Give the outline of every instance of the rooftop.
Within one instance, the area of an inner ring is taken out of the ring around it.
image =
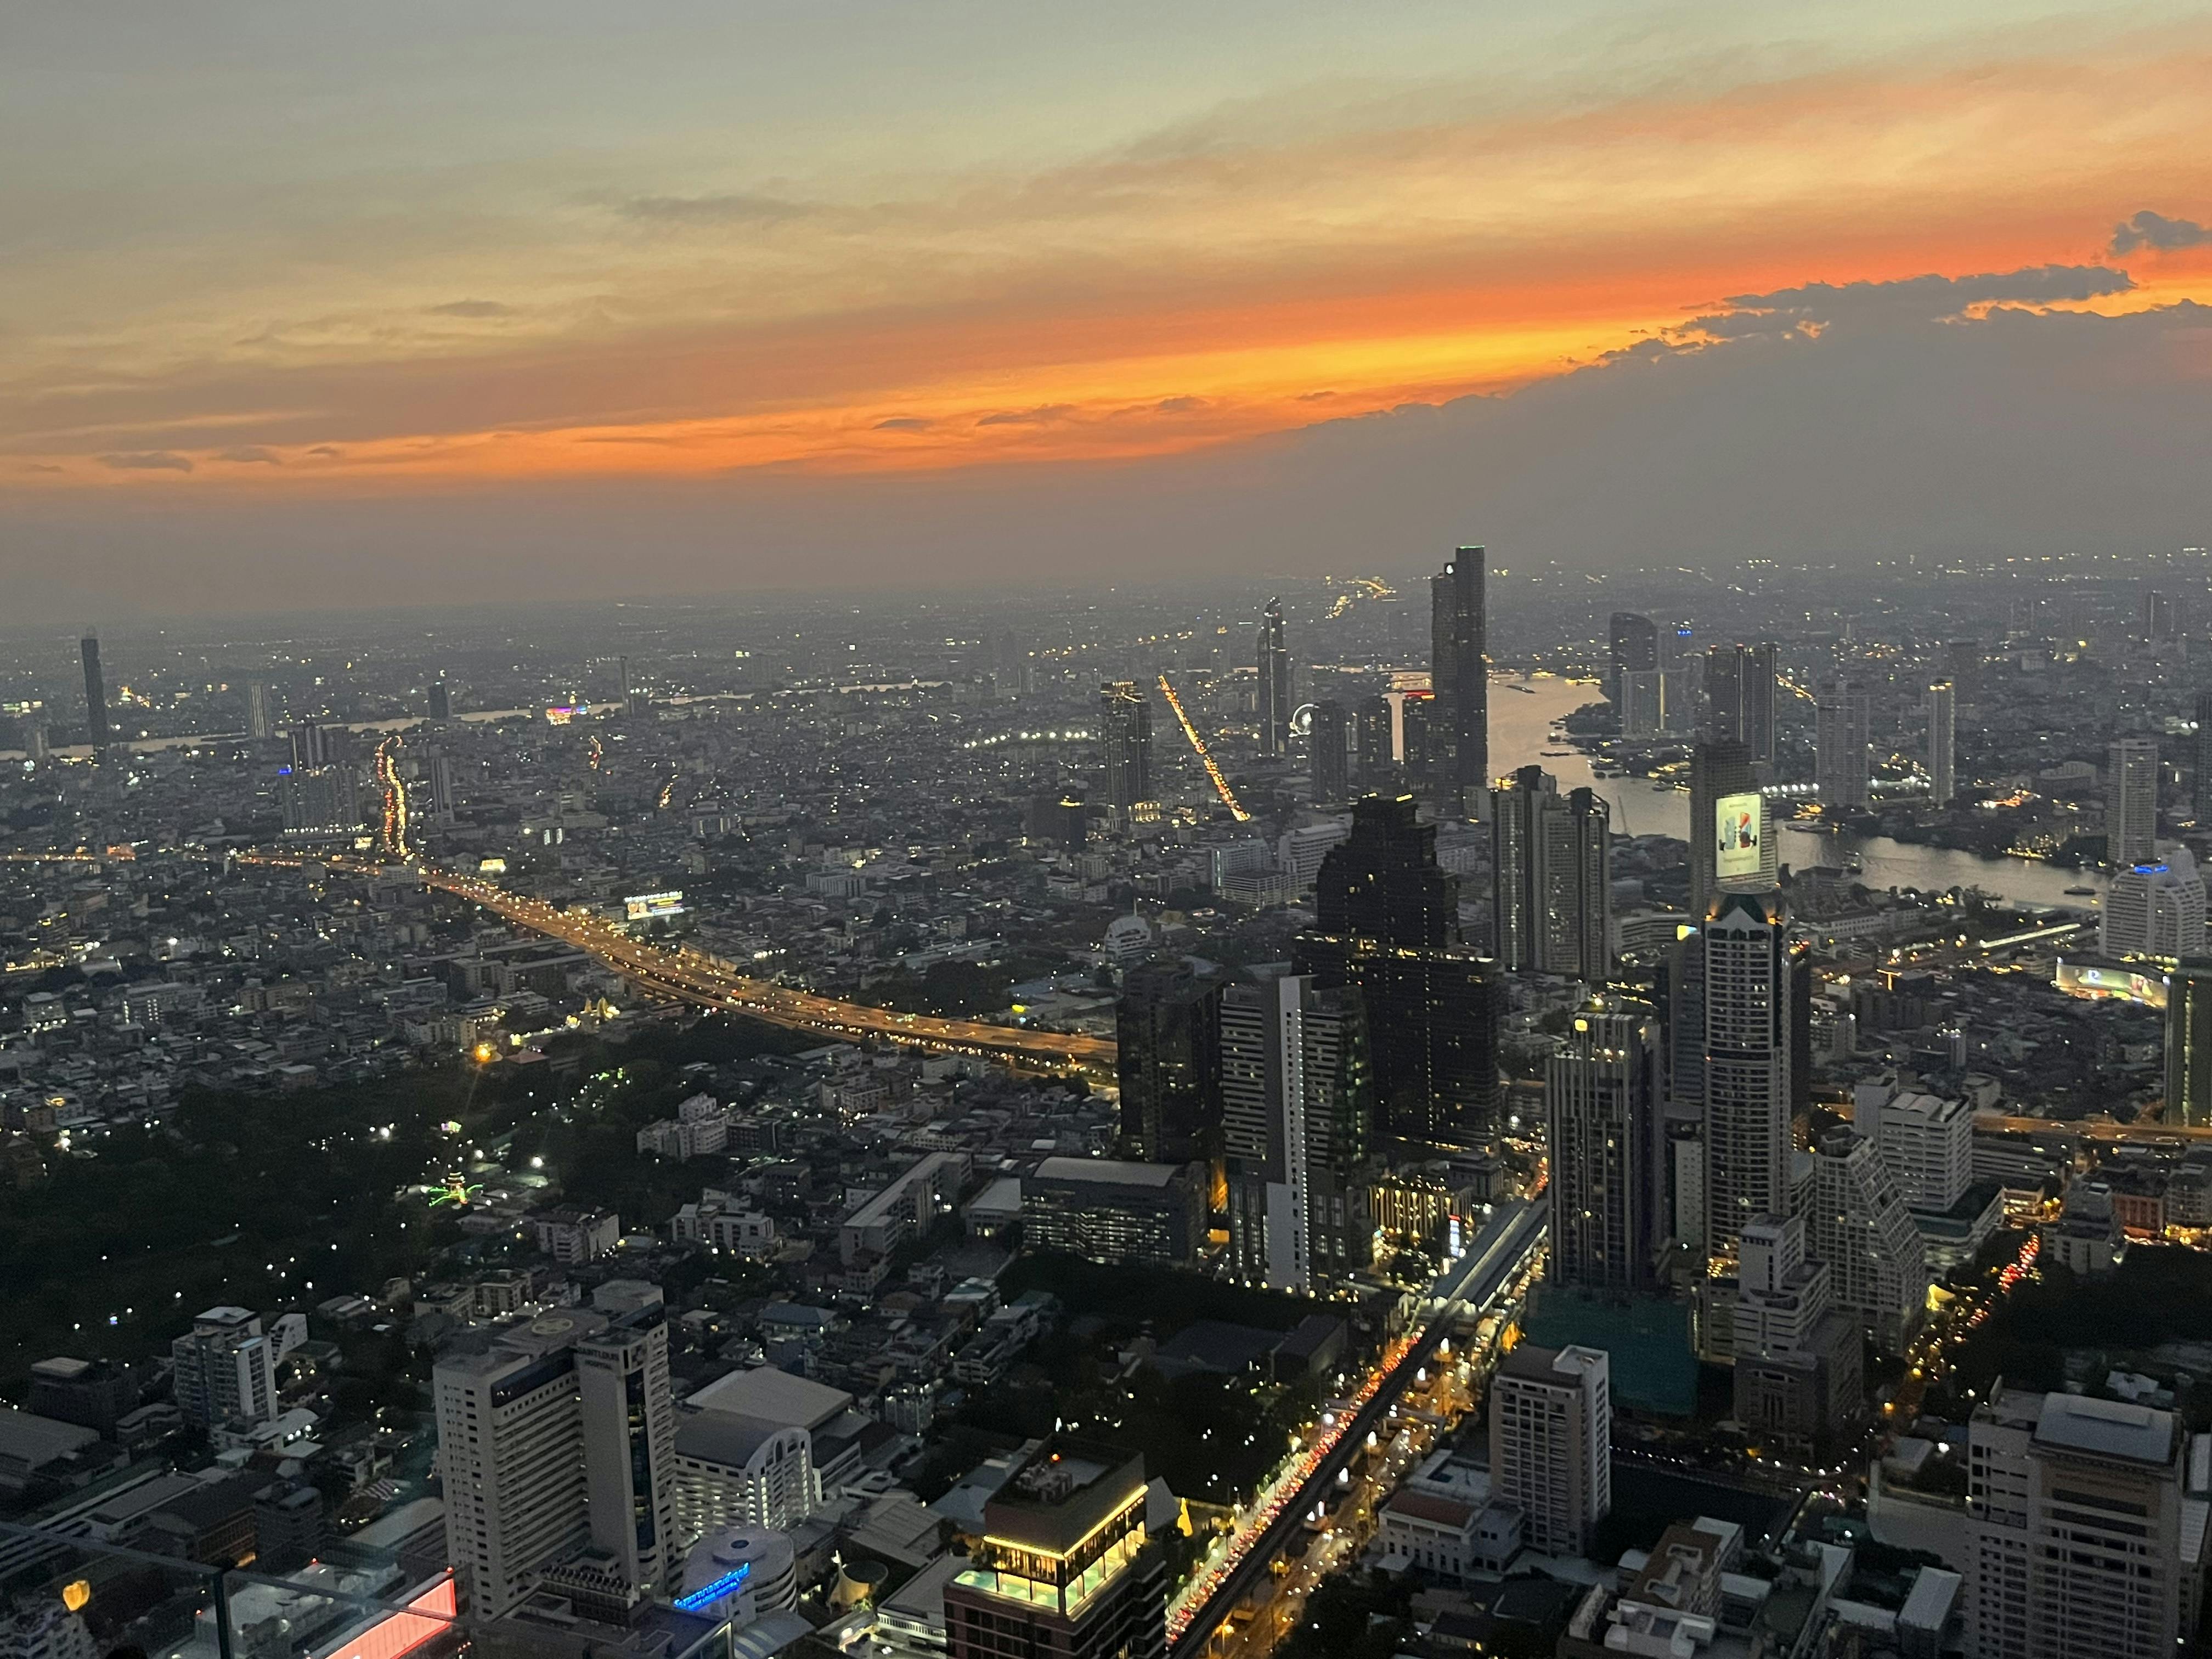
[[[1183,1174],[1183,1165],[1056,1155],[1042,1160],[1036,1172],[1036,1180],[1084,1182],[1103,1184],[1148,1187],[1164,1189],[1170,1186]]]
[[[2136,1405],[2059,1393],[2046,1394],[2035,1425],[2034,1438],[2039,1443],[2146,1463],[2161,1464],[2172,1460],[2175,1446],[2176,1420],[2172,1413]]]
[[[690,1397],[686,1403],[691,1407],[758,1419],[771,1425],[815,1430],[832,1421],[853,1405],[852,1395],[768,1365],[734,1372],[712,1382]]]

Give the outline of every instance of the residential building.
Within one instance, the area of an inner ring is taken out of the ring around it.
[[[2159,762],[2156,741],[2149,738],[2130,738],[2114,741],[2107,750],[2106,826],[2107,861],[2118,870],[2156,862]]]
[[[2212,957],[2185,957],[2167,978],[2167,997],[2165,1018],[2165,1122],[2193,1128],[2212,1127]]]
[[[612,1212],[582,1206],[557,1206],[533,1214],[532,1220],[537,1248],[567,1266],[591,1261],[612,1254],[619,1245],[621,1234],[619,1217]]]
[[[1341,805],[1351,798],[1352,723],[1346,708],[1340,702],[1325,698],[1314,705],[1309,738],[1312,799],[1318,805]]]
[[[1834,1309],[1829,1266],[1808,1259],[1802,1218],[1764,1215],[1747,1222],[1739,1237],[1734,1304],[1729,1311],[1734,1361],[1734,1415],[1749,1433],[1796,1446],[1825,1446],[1833,1443],[1855,1419],[1860,1406],[1863,1370],[1862,1340],[1856,1321]]]
[[[273,1422],[282,1409],[277,1393],[277,1361],[304,1336],[304,1322],[295,1317],[275,1332],[264,1332],[261,1316],[240,1307],[218,1306],[196,1316],[191,1332],[173,1340],[171,1346],[174,1402],[188,1421],[205,1426]]]
[[[1431,687],[1434,696],[1431,751],[1425,769],[1437,799],[1453,814],[1478,815],[1486,805],[1486,793],[1492,781],[1489,768],[1486,590],[1486,550],[1480,546],[1461,546],[1431,581]]]
[[[1271,599],[1262,611],[1257,637],[1257,708],[1261,754],[1278,758],[1289,753],[1291,717],[1295,708],[1291,680],[1291,661],[1285,639],[1284,614],[1279,599]]]
[[[1099,694],[1099,743],[1103,762],[1103,798],[1109,809],[1118,817],[1127,818],[1139,805],[1154,799],[1152,765],[1152,729],[1150,704],[1143,689],[1133,681],[1117,681],[1102,685]]]
[[[1941,1097],[1921,1091],[1902,1090],[1887,1082],[1861,1085],[1856,1091],[1856,1121],[1862,1133],[1871,1127],[1882,1160],[1889,1170],[1906,1205],[1916,1210],[1944,1212],[1960,1202],[1972,1182],[1973,1111],[1964,1097]]]
[[[1571,975],[1595,983],[1607,979],[1612,967],[1608,805],[1593,790],[1579,787],[1563,799],[1551,776],[1533,764],[1518,769],[1491,793],[1493,952],[1505,968]]]
[[[1977,1409],[1970,1424],[1968,1510],[1972,1553],[1966,1574],[1966,1652],[1974,1659],[2164,1659],[2175,1653],[2197,1609],[2183,1605],[2199,1590],[2205,1529],[2203,1501],[2184,1497],[2189,1440],[2172,1412],[2075,1395],[2007,1389]]]
[[[1941,681],[1928,687],[1925,706],[1926,740],[1926,762],[1929,781],[1931,803],[1939,807],[1948,807],[1956,797],[1955,753],[1955,702],[1954,688],[1949,681]]]
[[[1548,1555],[1578,1556],[1589,1548],[1596,1527],[1611,1510],[1611,1403],[1608,1356],[1601,1350],[1572,1346],[1553,1350],[1523,1342],[1500,1361],[1491,1384],[1491,1461],[1492,1495],[1521,1508],[1527,1547]]]
[[[1620,1297],[1650,1290],[1656,1283],[1656,1261],[1669,1231],[1659,1026],[1646,1010],[1595,1000],[1573,1017],[1572,1029],[1547,1058],[1545,1086],[1552,1218],[1548,1279],[1578,1289]]]
[[[1834,1306],[1856,1318],[1863,1332],[1886,1353],[1901,1353],[1924,1319],[1930,1277],[1921,1234],[1894,1177],[1875,1142],[1838,1125],[1821,1137],[1814,1153],[1814,1185],[1808,1230],[1808,1249],[1830,1270]]]
[[[1789,941],[1783,913],[1751,896],[1737,895],[1726,899],[1701,935],[1704,1037],[1702,1050],[1706,1247],[1714,1257],[1727,1258],[1744,1225],[1758,1216],[1789,1213],[1792,1115],[1809,1085],[1809,963],[1803,945]]]
[[[1771,642],[1712,647],[1706,654],[1705,687],[1711,714],[1707,727],[1711,738],[1743,744],[1753,765],[1771,765],[1775,758],[1776,646]]]
[[[1822,811],[1832,817],[1865,811],[1870,803],[1871,692],[1841,672],[1821,685],[1816,700],[1816,777]]]
[[[1658,627],[1649,617],[1624,611],[1613,613],[1609,623],[1607,697],[1618,707],[1622,703],[1627,676],[1637,673],[1656,674],[1659,670]]]
[[[1229,1206],[1231,1269],[1240,1279],[1307,1293],[1341,1280],[1370,1263],[1373,1230],[1364,1168],[1369,1159],[1373,1109],[1368,1073],[1366,1017],[1360,995],[1350,990],[1325,988],[1310,975],[1277,974],[1254,982],[1231,983],[1224,992],[1220,1011],[1222,1097]]]

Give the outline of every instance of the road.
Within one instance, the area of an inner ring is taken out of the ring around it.
[[[1488,1312],[1547,1240],[1548,1196],[1502,1206],[1469,1250],[1432,1282],[1418,1324],[1389,1349],[1354,1400],[1357,1410],[1319,1431],[1286,1474],[1263,1493],[1218,1559],[1210,1560],[1169,1609],[1170,1659],[1195,1659],[1284,1550],[1333,1481],[1430,1360],[1461,1312]]]
[[[1045,1071],[1083,1073],[1111,1081],[1115,1074],[1116,1045],[1109,1039],[917,1015],[818,995],[742,975],[730,962],[690,948],[671,950],[635,939],[611,922],[582,912],[562,909],[473,876],[425,866],[390,866],[338,856],[314,861],[290,854],[243,855],[240,861],[290,868],[317,861],[344,873],[364,875],[410,874],[427,886],[477,903],[511,924],[570,945],[650,991],[707,1009],[739,1013],[779,1026],[843,1040],[875,1038],[939,1053],[958,1054]]]

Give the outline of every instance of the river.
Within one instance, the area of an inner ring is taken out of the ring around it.
[[[1596,684],[1543,677],[1527,681],[1493,676],[1490,700],[1490,756],[1492,772],[1501,774],[1526,764],[1537,763],[1558,779],[1561,789],[1590,786],[1610,803],[1616,833],[1688,838],[1689,796],[1686,789],[1656,789],[1643,777],[1596,778],[1581,751],[1547,756],[1543,751],[1572,747],[1551,738],[1552,723],[1603,695]],[[1870,888],[1909,887],[1936,890],[1973,885],[2017,903],[2081,908],[2094,902],[2066,895],[2067,887],[2088,886],[2103,892],[2107,879],[2102,872],[2065,869],[2038,860],[1983,856],[1962,851],[1906,844],[1887,837],[1832,834],[1784,822],[1778,858],[1795,869],[1856,860]]]

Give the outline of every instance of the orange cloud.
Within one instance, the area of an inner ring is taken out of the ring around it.
[[[2206,218],[2212,178],[2201,112],[2212,106],[2212,44],[2198,27],[2106,42],[2097,52],[1833,71],[1693,95],[1650,94],[1583,109],[1330,130],[1308,137],[1227,131],[1031,174],[968,177],[858,204],[718,192],[652,194],[557,215],[539,234],[572,240],[566,262],[478,250],[459,269],[395,262],[386,291],[292,325],[241,318],[213,290],[158,348],[135,329],[61,353],[0,393],[0,474],[41,489],[297,491],[401,481],[432,487],[548,477],[698,477],[750,468],[883,471],[1164,455],[1393,407],[1523,386],[1675,328],[1732,293],[2087,261],[2136,213]],[[2125,257],[2136,289],[2082,303],[2108,312],[2212,296],[2212,256],[2151,247]]]

